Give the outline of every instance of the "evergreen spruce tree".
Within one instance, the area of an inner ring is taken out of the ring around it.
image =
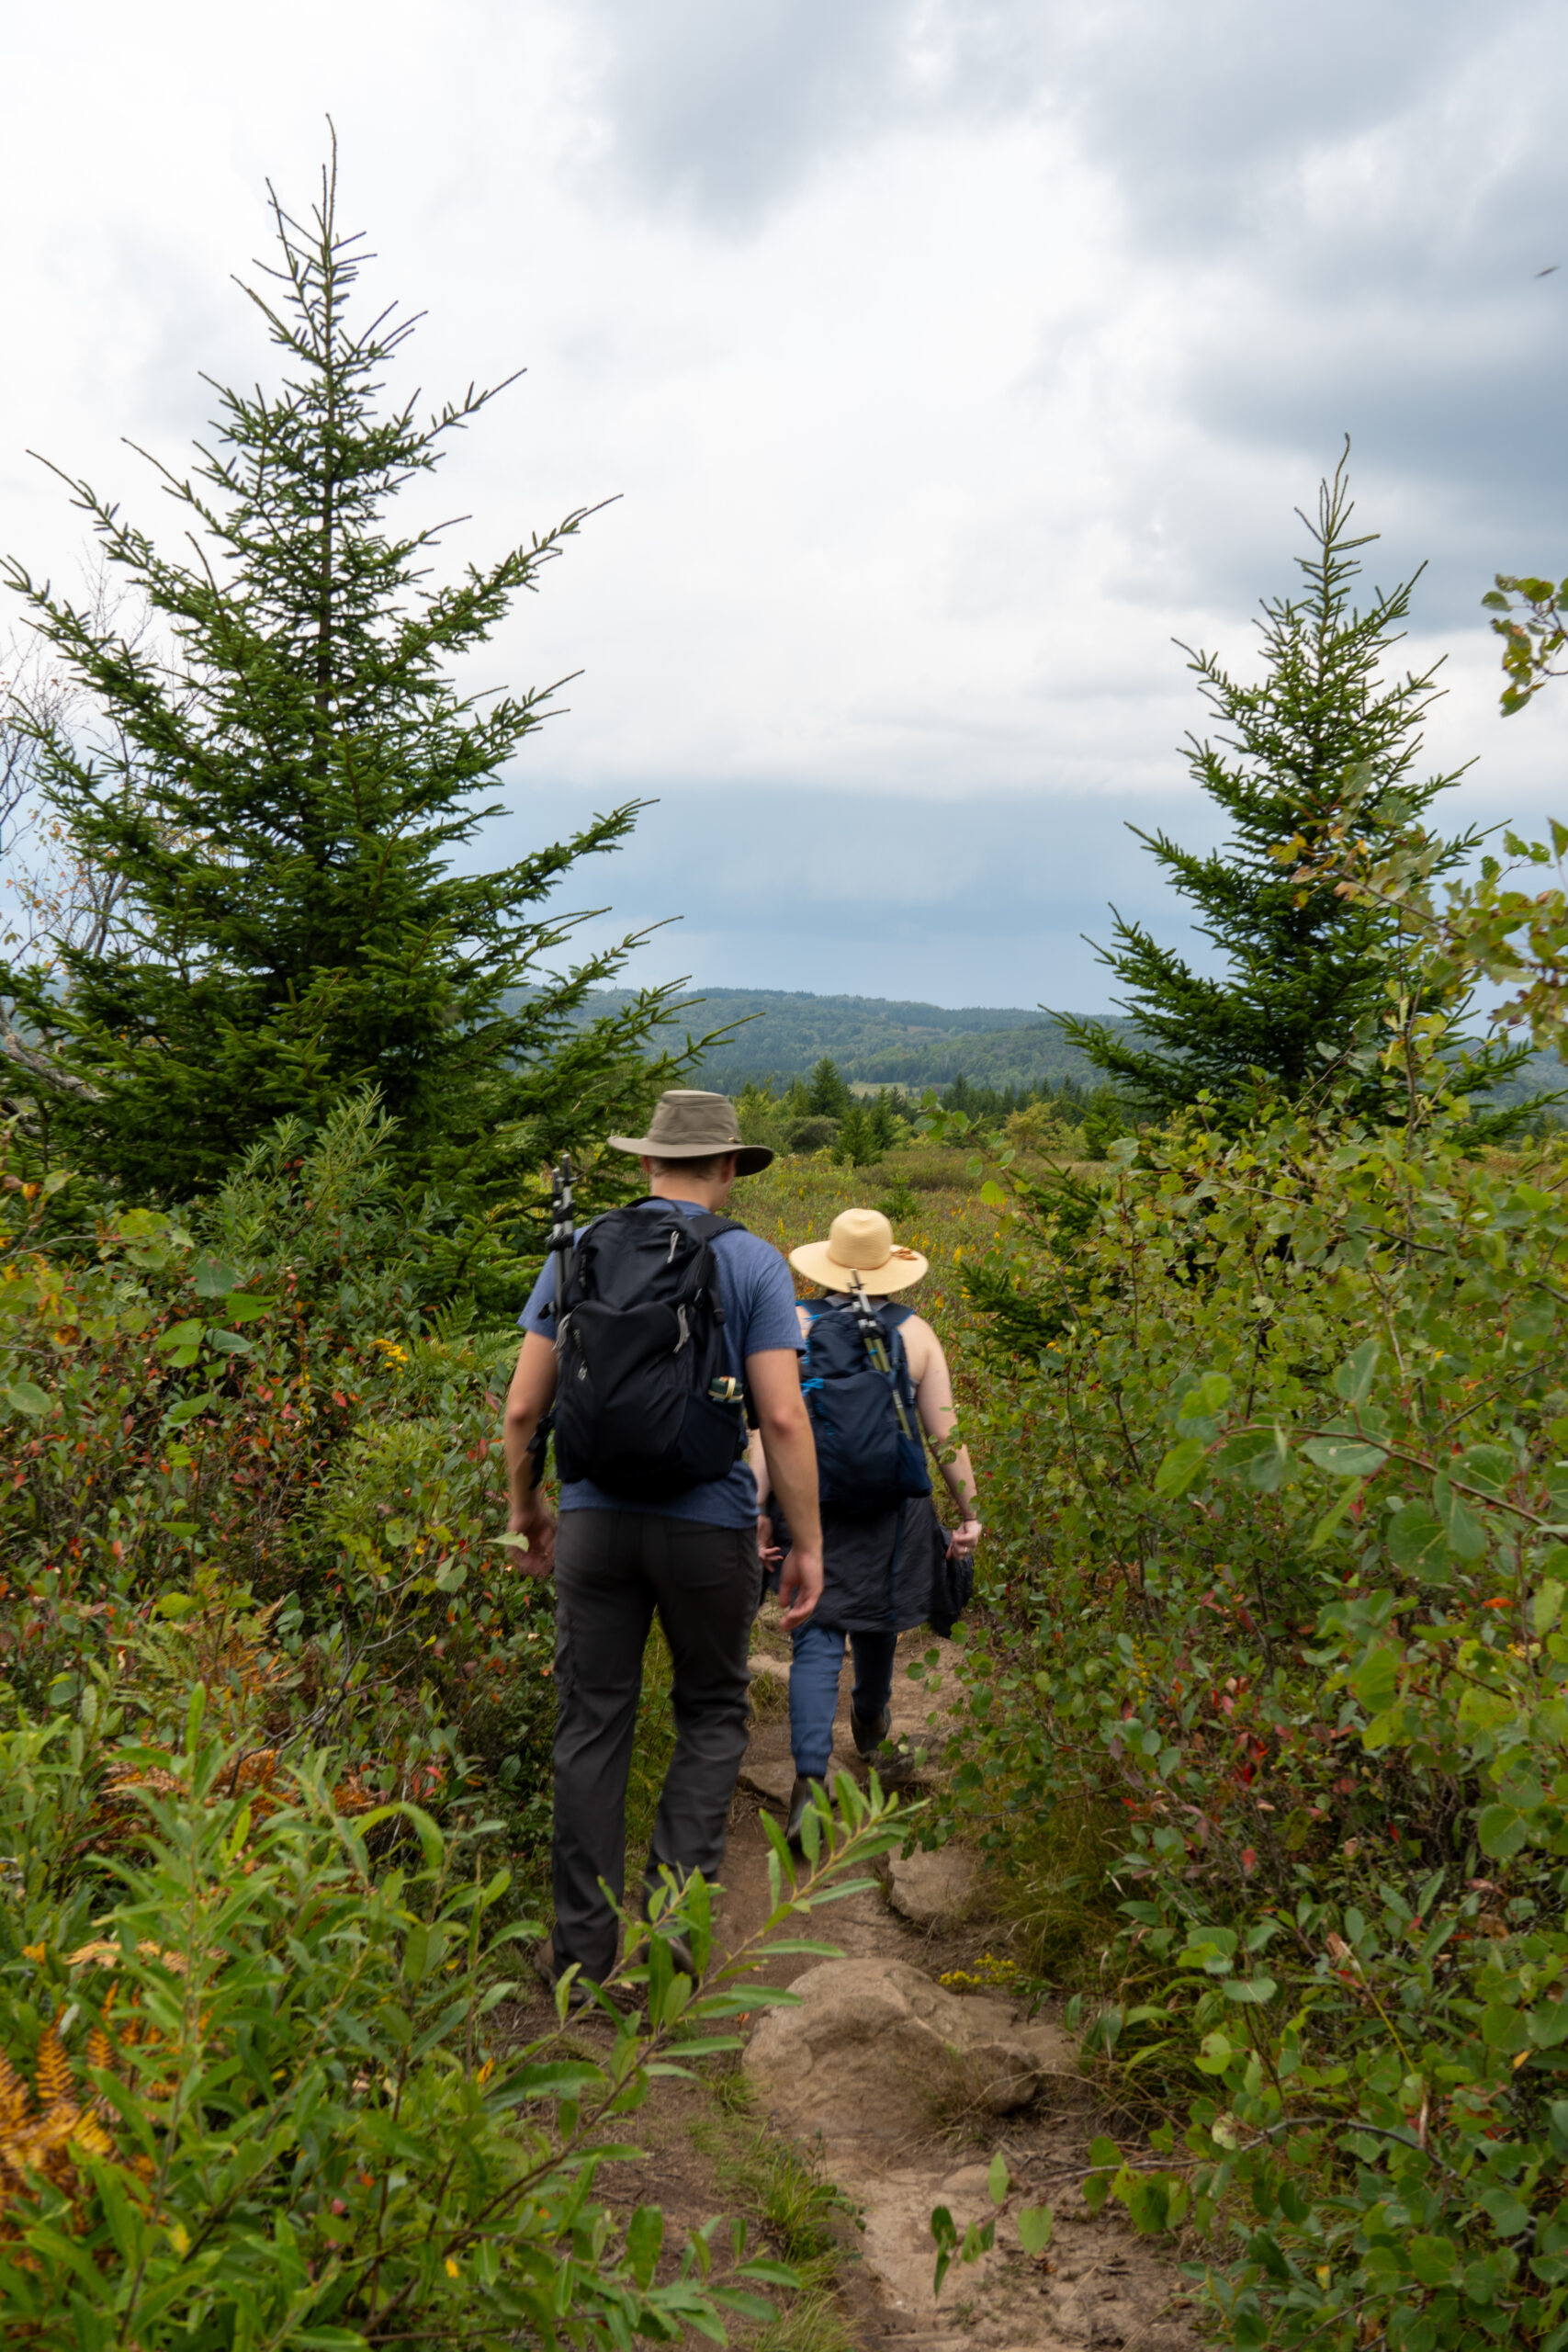
[[[1345,816],[1350,780],[1371,780],[1349,828],[1356,838],[1415,825],[1464,771],[1417,779],[1422,723],[1437,695],[1436,669],[1385,679],[1384,658],[1398,641],[1418,573],[1359,609],[1352,601],[1359,555],[1377,536],[1352,537],[1346,452],[1332,480],[1322,483],[1311,553],[1297,559],[1306,582],[1303,595],[1263,600],[1260,628],[1267,666],[1258,684],[1243,684],[1209,653],[1183,648],[1223,729],[1215,741],[1189,737],[1189,766],[1230,821],[1230,839],[1207,856],[1185,851],[1167,835],[1129,826],[1201,917],[1196,928],[1220,950],[1226,968],[1217,976],[1201,974],[1141,924],[1115,916],[1112,948],[1100,952],[1127,992],[1117,1003],[1136,1018],[1139,1035],[1120,1036],[1104,1023],[1061,1015],[1063,1030],[1123,1092],[1152,1112],[1168,1115],[1208,1091],[1222,1118],[1246,1119],[1264,1092],[1297,1099],[1333,1070],[1347,1078],[1355,1108],[1376,1117],[1386,1097],[1372,1058],[1392,971],[1418,992],[1419,956],[1382,910],[1349,903],[1328,888],[1303,890],[1273,851],[1298,838],[1308,854]],[[1479,1093],[1515,1074],[1530,1049],[1486,1047],[1452,1071],[1455,1091]],[[1482,839],[1472,831],[1443,844],[1438,871],[1458,865]]]
[[[808,1107],[811,1114],[821,1116],[841,1118],[847,1114],[852,1100],[848,1085],[830,1057],[824,1057],[813,1067],[808,1086]]]
[[[621,842],[637,813],[627,804],[502,869],[466,871],[501,774],[541,719],[551,691],[467,696],[451,683],[451,665],[483,643],[584,520],[584,512],[444,586],[429,583],[434,528],[398,530],[387,510],[503,387],[468,392],[425,419],[386,401],[382,381],[417,321],[351,317],[363,252],[338,226],[335,146],[318,205],[303,225],[270,197],[278,248],[266,289],[248,291],[283,362],[278,390],[217,392],[216,439],[185,477],[158,468],[196,553],[175,560],[85,483],[71,482],[112,568],[146,599],[153,631],[134,643],[8,564],[38,628],[102,716],[92,739],[54,729],[42,739],[45,789],[78,854],[119,876],[130,944],[63,953],[63,984],[35,968],[7,978],[38,1070],[46,1059],[54,1080],[30,1088],[52,1146],[133,1193],[180,1195],[211,1185],[280,1114],[318,1122],[351,1091],[372,1085],[397,1123],[393,1144],[405,1177],[454,1186],[471,1209],[495,1205],[525,1164],[626,1124],[675,1066],[649,1067],[648,1042],[665,991],[638,992],[610,1018],[585,1019],[584,997],[620,967],[631,940],[553,978],[545,967],[581,917],[554,917],[545,902],[578,861]]]

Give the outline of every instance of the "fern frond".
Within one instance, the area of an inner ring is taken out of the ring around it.
[[[69,2105],[74,2114],[74,2083],[70,2064],[59,2038],[57,2023],[51,2023],[46,2030],[39,2044],[36,2070],[37,2089],[40,2106],[48,2112]]]
[[[0,2142],[7,2139],[26,2121],[31,2104],[31,2098],[28,2087],[4,2052],[0,2051]]]
[[[114,2143],[95,2114],[89,2111],[77,2115],[71,2137],[89,2155],[102,2159],[112,2158],[115,2154]]]

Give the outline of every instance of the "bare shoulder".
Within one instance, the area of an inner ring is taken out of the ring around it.
[[[942,1352],[940,1340],[931,1325],[919,1314],[911,1312],[899,1329],[912,1376],[919,1383],[934,1361],[942,1359]]]

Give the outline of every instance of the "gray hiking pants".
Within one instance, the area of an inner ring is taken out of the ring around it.
[[[647,1638],[656,1609],[672,1657],[676,1744],[662,1791],[647,1865],[650,1880],[665,1863],[682,1876],[699,1870],[711,1881],[722,1865],[729,1808],[748,1736],[750,1631],[761,1596],[755,1527],[727,1529],[634,1510],[580,1510],[561,1514],[556,1545],[557,1630],[552,1870],[555,1909],[554,1956],[557,1972],[576,1961],[588,1979],[601,1980],[615,1962],[618,1925],[598,1883],[604,1880],[619,1902],[624,1894],[626,1790]]]

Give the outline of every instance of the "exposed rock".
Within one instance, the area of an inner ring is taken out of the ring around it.
[[[795,1777],[793,1762],[783,1763],[748,1760],[740,1769],[739,1782],[774,1809],[787,1813],[792,1797]]]
[[[889,1905],[915,1928],[929,1930],[954,1924],[964,1917],[975,1896],[978,1871],[974,1857],[961,1848],[950,1846],[932,1851],[917,1850],[908,1855],[891,1854],[886,1866]]]
[[[1030,2102],[1053,2075],[1077,2076],[1073,2045],[1056,2028],[1025,2023],[1015,2005],[992,1997],[955,1997],[908,1963],[881,1958],[828,1962],[805,1972],[793,1985],[801,2004],[770,2010],[751,2038],[745,2059],[747,2072],[776,2116],[799,2131],[840,2137],[899,2140],[924,2136],[969,2109],[1004,2115]]]

